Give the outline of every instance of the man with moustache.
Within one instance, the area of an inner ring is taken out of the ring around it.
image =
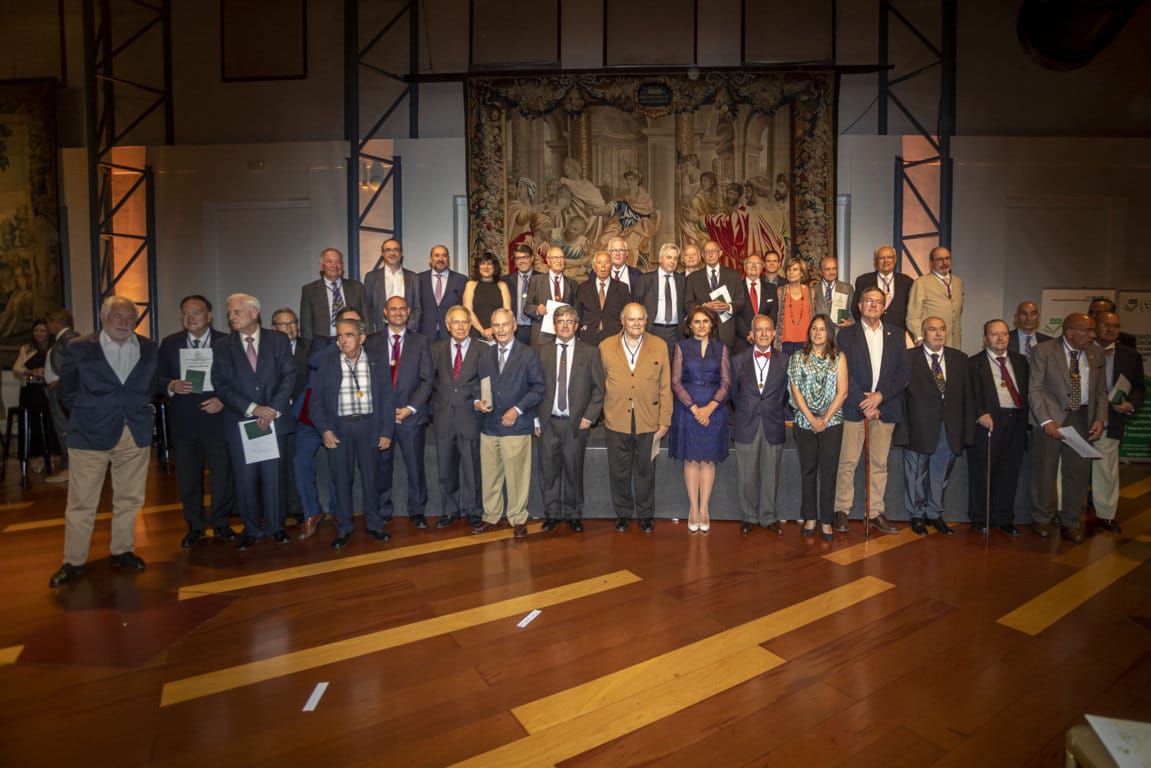
[[[739,274],[734,270],[720,264],[723,254],[721,247],[716,241],[710,240],[703,245],[704,268],[685,281],[685,312],[698,305],[706,306],[721,316],[728,312],[728,318],[720,323],[719,340],[731,351],[734,345],[736,334],[736,320],[746,305],[747,297]],[[711,298],[711,292],[721,286],[726,286],[730,295],[730,302]]]
[[[301,292],[299,324],[298,333],[304,339],[330,338],[335,335],[335,317],[346,306],[361,310],[365,308],[364,286],[358,281],[345,278],[343,257],[341,252],[333,247],[322,251],[320,258],[320,279],[304,285]]]
[[[672,243],[664,243],[659,250],[659,268],[641,275],[635,302],[642,304],[651,322],[648,330],[651,334],[664,340],[668,347],[669,360],[673,355],[674,347],[682,337],[682,308],[685,295],[685,277],[675,272],[675,267],[679,254],[679,248]]]
[[[580,321],[577,339],[593,349],[598,349],[598,343],[607,337],[617,335],[621,330],[619,316],[629,299],[628,290],[624,284],[611,278],[611,261],[607,252],[599,251],[593,258],[591,279],[577,285],[574,307]]]
[[[382,265],[368,272],[364,279],[365,307],[367,314],[367,329],[369,333],[383,330],[388,322],[385,316],[385,308],[388,300],[396,296],[404,298],[408,309],[408,329],[418,332],[422,310],[419,287],[416,273],[402,266],[403,258],[403,250],[398,240],[390,239],[381,244]]]
[[[862,274],[855,280],[855,296],[860,296],[865,288],[878,287],[885,295],[885,307],[881,317],[882,322],[896,326],[903,330],[907,330],[907,303],[915,280],[905,274],[894,272],[897,260],[895,249],[889,245],[882,245],[874,251],[874,261],[875,271]],[[860,310],[857,303],[852,304],[852,313],[856,321],[860,320]]]
[[[566,257],[561,247],[550,247],[547,253],[549,271],[534,276],[529,283],[525,311],[532,319],[531,347],[535,347],[543,343],[549,343],[554,340],[554,334],[541,332],[542,322],[548,311],[546,302],[553,301],[571,305],[574,301],[577,284],[565,275]]]
[[[1119,493],[1119,449],[1128,419],[1133,417],[1142,406],[1145,395],[1144,369],[1142,357],[1134,348],[1117,343],[1121,332],[1120,316],[1113,312],[1100,312],[1097,321],[1096,345],[1102,350],[1105,363],[1104,388],[1108,394],[1109,408],[1105,432],[1095,443],[1103,458],[1092,463],[1091,494],[1097,517],[1097,527],[1117,534],[1122,532],[1115,519]],[[1117,390],[1114,399],[1110,394],[1123,377],[1128,382],[1124,390]]]
[[[419,302],[423,310],[420,317],[418,332],[426,338],[430,343],[447,338],[446,313],[449,308],[462,304],[462,299],[467,280],[465,276],[449,269],[449,251],[445,245],[434,245],[429,253],[429,265],[430,269],[418,275]]]
[[[1037,330],[1040,322],[1040,314],[1038,306],[1032,301],[1024,301],[1018,305],[1014,318],[1015,330],[1010,333],[1008,349],[1013,352],[1024,354],[1029,359],[1032,351],[1037,344],[1051,339],[1051,336],[1041,333]]]

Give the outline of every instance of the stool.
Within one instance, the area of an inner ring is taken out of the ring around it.
[[[21,486],[28,486],[28,462],[31,444],[31,414],[29,408],[17,407],[8,407],[7,416],[7,421],[3,452],[3,459],[0,465],[0,483],[6,476],[6,471],[9,458],[13,435],[13,422],[15,419],[17,431],[17,456],[20,463],[21,473]],[[51,473],[52,468],[45,425],[41,423],[44,447],[45,473]]]

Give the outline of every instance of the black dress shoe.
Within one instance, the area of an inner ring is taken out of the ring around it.
[[[388,542],[391,540],[391,536],[387,532],[380,530],[369,530],[366,531],[368,535],[381,542]]]
[[[622,533],[627,531],[629,527],[629,519],[625,518],[618,518],[615,527],[615,531]]]
[[[58,571],[51,576],[49,584],[50,588],[55,588],[67,583],[82,574],[84,570],[84,565],[73,565],[69,563],[64,563]]]
[[[1081,530],[1076,528],[1062,527],[1061,530],[1061,535],[1063,539],[1079,544],[1083,542],[1084,538]]]
[[[835,512],[833,528],[833,532],[844,533],[848,533],[850,530],[847,513],[843,512]]]
[[[783,527],[779,521],[775,521],[765,526],[764,526],[767,531],[778,535],[783,535],[784,533]]]
[[[1098,518],[1096,522],[1097,529],[1105,530],[1117,534],[1121,534],[1122,532],[1121,528],[1113,519],[1109,520],[1108,519]]]
[[[332,542],[331,545],[333,549],[341,549],[346,546],[351,536],[351,532],[339,534]]]
[[[111,563],[114,567],[132,571],[140,571],[144,570],[146,566],[144,561],[140,557],[129,551],[110,556]]]
[[[875,529],[886,534],[898,534],[901,530],[889,520],[882,513],[870,520],[870,525]]]
[[[189,530],[182,539],[180,545],[182,548],[187,549],[196,545],[203,538],[203,532],[196,530]]]
[[[284,530],[281,529],[275,533],[272,537],[273,541],[278,544],[288,544],[291,540]]]
[[[972,523],[972,528],[977,534],[982,535],[986,535],[989,529],[982,523]]]
[[[241,551],[245,551],[253,547],[258,540],[255,536],[245,534],[241,536],[236,548]]]
[[[750,534],[754,529],[754,524],[750,522],[742,522],[740,528],[741,534]]]
[[[569,526],[573,532],[578,533],[582,533],[584,530],[584,526],[581,519],[569,519]]]
[[[944,535],[953,535],[954,532],[941,517],[931,519],[930,523],[938,532]]]
[[[428,526],[425,515],[421,514],[410,516],[410,522],[413,527],[420,529],[426,529]]]
[[[483,521],[481,515],[472,515],[468,517],[468,526],[473,529],[479,526]]]
[[[644,519],[640,521],[640,528],[642,533],[647,534],[652,534],[654,531],[654,521],[650,518],[648,519]]]
[[[541,527],[541,531],[548,532],[553,531],[559,524],[559,519],[555,518],[546,518]]]
[[[446,515],[440,517],[436,524],[436,528],[440,529],[445,528],[450,526],[458,520],[459,520],[459,517],[451,517]]]
[[[1034,522],[1029,526],[1034,533],[1042,538],[1049,538],[1050,534],[1048,525],[1038,522]]]
[[[1015,525],[1011,524],[1005,524],[1000,526],[999,525],[1000,530],[1009,535],[1014,536],[1020,536],[1021,532]]]
[[[918,535],[923,536],[929,535],[924,519],[920,517],[912,517],[910,520],[910,526],[912,531]]]
[[[527,524],[519,524],[513,526],[513,538],[517,539],[526,538],[528,534]]]
[[[239,535],[230,527],[225,526],[214,528],[213,531],[214,537],[224,541],[233,541],[237,539]]]

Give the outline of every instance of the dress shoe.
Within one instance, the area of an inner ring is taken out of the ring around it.
[[[69,563],[64,563],[58,571],[51,576],[49,584],[50,588],[55,588],[67,583],[82,574],[84,570],[84,565],[73,565]]]
[[[821,531],[820,535],[822,539],[826,542],[832,542],[834,539],[834,529],[831,530]]]
[[[929,534],[923,517],[912,517],[910,520],[910,529],[916,534],[920,536],[925,536]]]
[[[556,518],[546,518],[541,527],[541,531],[548,532],[552,531],[560,524],[560,520]]]
[[[941,517],[931,519],[930,523],[938,532],[944,535],[953,535],[954,532]]]
[[[351,532],[340,533],[332,542],[330,546],[334,549],[341,549],[346,546],[351,536]]]
[[[629,519],[625,518],[617,518],[617,521],[615,525],[615,531],[622,533],[627,531],[629,527]]]
[[[182,548],[187,549],[196,545],[203,538],[203,532],[196,530],[189,530],[182,539],[180,545]]]
[[[654,531],[654,524],[653,520],[649,518],[650,519],[644,519],[640,521],[640,528],[642,533],[647,534],[652,534]]]
[[[1105,530],[1117,534],[1121,534],[1122,531],[1120,526],[1112,519],[1108,520],[1109,519],[1098,518],[1096,522],[1097,529]]]
[[[139,557],[130,551],[110,556],[112,567],[120,568],[124,570],[136,571],[140,571],[144,570],[146,566],[144,561]]]
[[[45,483],[67,483],[69,479],[68,471],[67,467],[60,470],[60,471],[46,475],[44,479]]]
[[[483,521],[471,530],[475,534],[481,534],[486,533],[500,529],[502,526],[502,520],[494,523]]]
[[[1047,524],[1036,522],[1034,522],[1029,526],[1034,533],[1042,538],[1049,538],[1050,534],[1049,528]]]
[[[413,527],[420,529],[426,529],[428,526],[425,515],[420,514],[410,516],[410,522]]]
[[[324,514],[322,513],[306,518],[296,539],[301,541],[309,539],[314,535],[319,524],[323,520]]]
[[[272,538],[275,543],[280,544],[285,544],[290,543],[290,538],[283,529],[282,529],[273,534]]]
[[[972,523],[972,530],[980,535],[986,535],[989,529],[982,523]]]
[[[847,513],[843,512],[835,512],[833,530],[834,532],[843,533],[848,533],[850,530]]]
[[[754,524],[746,521],[741,523],[740,530],[741,534],[750,534],[754,529]],[[698,526],[695,527],[698,529]]]
[[[709,532],[710,528],[710,520],[707,522],[701,522],[699,525],[699,531],[705,534]]]
[[[517,539],[526,538],[528,535],[528,529],[526,524],[518,524],[513,526],[513,538]]]
[[[1021,532],[1015,525],[1011,524],[1005,524],[1000,526],[999,525],[1000,530],[1007,534],[1011,536],[1020,536]]]
[[[246,535],[241,535],[239,542],[237,545],[237,549],[241,551],[245,551],[253,547],[258,540],[255,536],[244,534]]]
[[[765,526],[764,526],[767,531],[778,535],[783,535],[784,533],[783,527],[779,521],[775,521]]]
[[[436,528],[440,529],[449,527],[457,521],[460,517],[445,516],[440,517],[436,524]]]
[[[215,538],[225,541],[233,541],[238,538],[238,534],[231,528],[227,526],[223,526],[212,529]]]
[[[481,515],[469,515],[468,518],[468,525],[470,528],[474,528],[480,525],[483,521]]]
[[[569,519],[569,526],[572,531],[576,533],[581,533],[584,531],[584,527],[582,519]]]
[[[810,537],[814,535],[816,529],[815,526],[814,521],[810,521],[812,526],[808,527],[806,521],[801,530],[803,537]]]
[[[1061,537],[1076,544],[1079,544],[1083,542],[1084,538],[1081,530],[1077,528],[1061,527]]]
[[[870,520],[871,527],[885,534],[898,534],[901,530],[889,520],[882,513]]]
[[[387,532],[380,530],[374,530],[367,530],[367,534],[378,541],[385,543],[391,541],[391,536]]]

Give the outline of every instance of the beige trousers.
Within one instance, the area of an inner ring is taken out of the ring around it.
[[[517,435],[500,437],[480,434],[480,457],[483,492],[483,521],[489,523],[498,523],[504,512],[504,487],[506,481],[507,499],[506,506],[508,522],[513,525],[526,524],[528,519],[527,505],[529,496],[531,473],[531,435]]]
[[[109,451],[81,450],[73,448],[69,450],[69,482],[65,522],[64,562],[77,566],[86,563],[89,556],[90,542],[106,474],[110,465],[113,491],[110,553],[115,555],[134,550],[134,528],[136,516],[144,502],[151,446],[137,447],[130,431],[125,424],[119,443]]]
[[[864,445],[866,421],[853,422],[844,421],[836,487],[835,511],[850,513],[853,504],[856,471]],[[885,512],[884,498],[886,489],[889,456],[895,424],[887,424],[873,420],[870,431],[869,448],[870,507],[867,518],[872,519]]]

